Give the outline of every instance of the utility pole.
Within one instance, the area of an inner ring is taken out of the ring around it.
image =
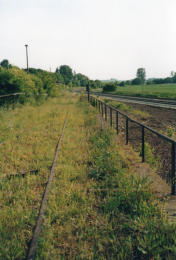
[[[25,44],[26,50],[26,55],[27,67],[27,73],[29,68],[28,67],[28,48],[27,50],[28,46],[29,45]]]

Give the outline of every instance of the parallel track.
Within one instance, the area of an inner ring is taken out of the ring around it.
[[[127,96],[119,95],[105,94],[97,92],[92,92],[92,94],[98,96],[102,96],[110,98],[114,100],[117,100],[130,103],[134,103],[139,104],[152,106],[166,108],[172,109],[176,109],[176,100],[161,99],[145,98],[141,97]]]
[[[110,94],[106,94],[99,92],[91,92],[89,93],[98,97],[100,96],[109,98],[113,100],[116,100],[124,102],[138,104],[151,106],[164,108],[169,109],[176,109],[176,100],[166,99],[148,98],[140,97],[120,95]],[[80,90],[74,90],[72,91],[78,93],[83,92]]]

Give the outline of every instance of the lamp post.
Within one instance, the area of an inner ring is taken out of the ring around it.
[[[27,73],[28,71],[28,48],[27,50],[28,46],[29,45],[25,44],[26,50],[26,56],[27,68]]]

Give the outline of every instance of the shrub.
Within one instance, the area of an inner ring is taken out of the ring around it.
[[[116,85],[112,83],[109,83],[105,84],[103,88],[103,92],[111,92],[116,90]]]
[[[17,67],[12,66],[8,68],[8,69],[1,66],[0,69],[0,95],[3,95],[17,93],[22,93],[24,94],[19,96],[18,102],[24,104],[25,102],[34,100],[40,103],[46,99],[45,93],[49,96],[55,96],[59,90],[56,84],[56,80],[54,74],[46,71],[33,69],[30,69],[30,73],[28,73],[24,70],[22,70]]]
[[[137,78],[136,78],[132,80],[131,84],[134,85],[138,85],[142,84],[141,79]]]

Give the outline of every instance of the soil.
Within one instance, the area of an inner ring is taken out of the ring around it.
[[[175,130],[176,131],[176,110],[156,107],[145,105],[138,104],[126,103],[128,105],[137,110],[141,110],[142,111],[147,112],[151,115],[150,116],[149,118],[141,118],[140,116],[136,116],[135,114],[136,119],[150,127],[154,129],[163,133],[165,133],[168,126],[172,126]],[[132,114],[134,113],[129,113]]]

